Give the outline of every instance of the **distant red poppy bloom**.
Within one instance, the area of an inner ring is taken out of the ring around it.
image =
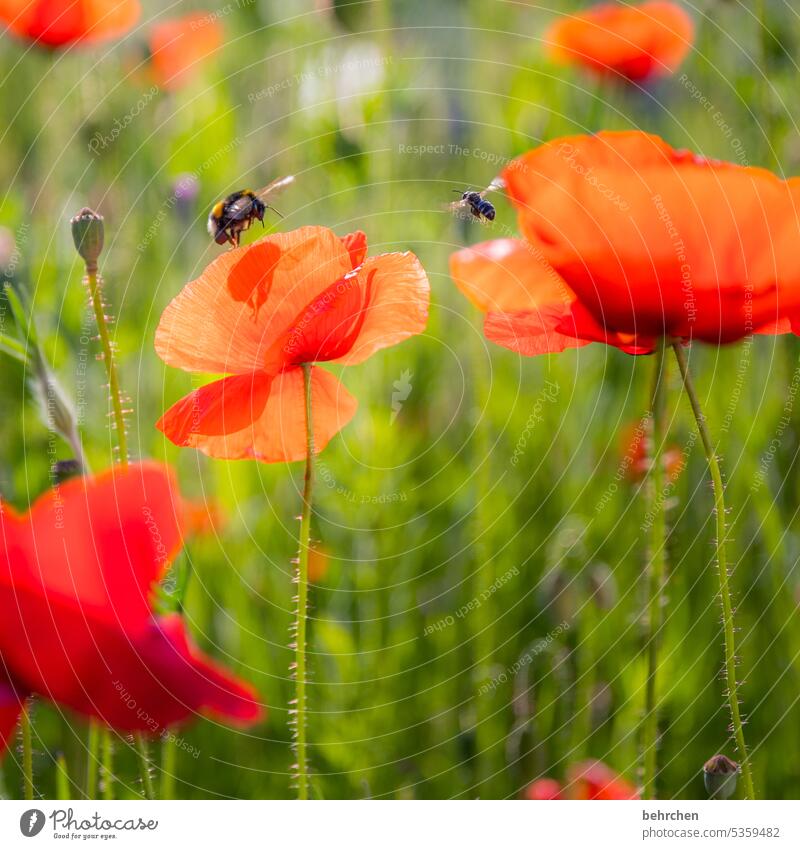
[[[175,90],[189,82],[199,69],[202,63],[218,50],[223,40],[223,32],[220,23],[207,13],[195,13],[179,18],[160,21],[151,28],[148,38],[151,58],[151,68],[157,85],[168,90]]]
[[[619,75],[633,81],[640,81],[653,77],[670,75],[678,68],[692,45],[694,34],[692,19],[677,3],[652,0],[634,5],[615,3],[606,3],[595,6],[584,12],[559,18],[546,33],[545,39],[555,59],[583,66],[594,73]]]
[[[627,478],[634,482],[641,482],[646,476],[650,467],[650,461],[648,457],[646,424],[641,423],[627,427],[623,430],[621,444],[624,468]],[[675,483],[679,478],[685,467],[685,462],[680,448],[673,444],[663,447],[661,454],[662,467],[668,483]]]
[[[731,342],[753,333],[779,333],[800,328],[800,266],[795,260],[795,247],[800,241],[800,179],[782,180],[766,170],[716,161],[673,149],[658,137],[635,131],[558,139],[533,150],[511,163],[502,174],[518,211],[523,238],[499,255],[495,243],[456,253],[451,261],[452,273],[489,294],[507,291],[513,279],[518,290],[528,290],[531,302],[523,311],[518,301],[506,308],[500,299],[486,319],[485,332],[492,341],[529,355],[602,340],[635,354],[649,351],[658,336],[719,343]],[[564,294],[553,298],[553,279],[563,281]],[[552,277],[542,282],[541,263]],[[540,262],[524,261],[525,252]]]
[[[213,457],[281,462],[304,459],[306,452],[305,417],[302,364],[328,362],[350,365],[362,362],[375,352],[423,331],[428,318],[429,284],[422,266],[412,253],[392,253],[366,258],[366,238],[362,232],[341,239],[327,228],[310,226],[265,237],[247,246],[224,252],[167,306],[156,333],[155,350],[167,364],[189,371],[224,373],[229,376],[199,388],[170,408],[156,425],[177,445],[194,447]],[[331,373],[316,367],[312,370],[312,398],[315,450],[320,451],[353,416],[358,403]]]
[[[140,14],[139,0],[0,0],[0,20],[13,34],[49,47],[58,47],[79,43],[91,43],[120,37],[135,24]]]
[[[186,537],[199,536],[208,536],[218,533],[222,528],[225,522],[225,516],[219,503],[212,499],[207,500],[203,499],[184,499],[182,507],[183,512],[185,533]]]
[[[0,751],[8,742],[24,699],[33,692],[121,731],[162,732],[166,727],[205,711],[226,721],[245,724],[258,720],[260,712],[254,691],[190,644],[181,616],[153,614],[153,587],[181,546],[180,526],[175,511],[181,500],[170,474],[158,464],[145,463],[112,470],[91,479],[75,478],[42,496],[26,515],[18,515],[0,502]]]
[[[523,795],[525,799],[541,801],[556,800],[563,799],[562,788],[560,784],[557,780],[549,778],[542,778],[534,781],[526,788]]]
[[[524,798],[530,800],[626,800],[639,798],[635,788],[628,782],[602,762],[589,760],[572,766],[568,769],[566,785],[562,787],[557,780],[546,778],[538,779],[530,784],[523,793]]]
[[[568,771],[566,793],[568,798],[590,800],[626,800],[639,798],[634,786],[602,762],[589,760],[572,766]]]

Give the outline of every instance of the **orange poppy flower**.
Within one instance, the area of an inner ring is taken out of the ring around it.
[[[188,371],[223,373],[229,375],[193,392],[169,409],[156,425],[177,445],[194,447],[212,457],[282,462],[306,458],[305,415],[302,364],[325,362],[354,365],[380,350],[425,330],[430,287],[424,270],[413,253],[392,253],[366,258],[366,237],[360,232],[341,239],[325,227],[307,226],[290,232],[269,235],[251,244],[225,252],[167,306],[156,333],[155,350],[166,363]],[[319,452],[354,415],[357,403],[338,380],[326,370],[312,368],[312,397],[315,449]]]
[[[505,238],[481,243],[455,252],[450,258],[450,272],[457,286],[473,304],[488,315],[484,325],[484,332],[491,341],[529,356],[585,346],[591,342],[602,342],[619,348],[629,354],[651,353],[655,344],[652,339],[606,330],[577,299],[564,280],[543,258],[542,251],[526,240]]]
[[[0,0],[0,21],[15,35],[49,47],[59,47],[76,43],[92,43],[119,37],[129,30],[136,22],[141,12],[138,0]]]
[[[188,83],[198,70],[202,62],[219,49],[223,40],[223,32],[220,23],[208,14],[196,13],[179,18],[161,21],[153,26],[149,33],[150,62],[153,75],[158,86],[167,90],[175,90]]]
[[[596,6],[583,13],[562,17],[555,22],[545,35],[545,39],[553,56],[558,60],[580,65],[597,74],[616,74],[633,81],[640,81],[653,77],[670,75],[679,67],[691,46],[694,35],[694,27],[691,19],[677,3],[654,0],[634,5],[611,3]]]
[[[221,530],[225,522],[224,514],[219,504],[212,499],[208,500],[200,499],[184,499],[182,505],[185,533],[187,537],[193,537],[208,536],[216,534]]]
[[[800,268],[794,258],[794,247],[800,240],[800,179],[783,180],[765,170],[716,161],[672,148],[656,136],[636,131],[571,137],[550,142],[513,161],[502,174],[518,211],[524,240],[515,241],[502,253],[485,245],[459,252],[450,260],[453,273],[498,303],[484,323],[487,338],[526,355],[559,350],[601,340],[634,354],[650,351],[657,336],[707,341],[716,344],[734,341],[752,333],[781,333],[800,328]],[[519,300],[507,307],[494,293],[508,291],[511,284],[531,297],[524,311]],[[563,293],[555,300],[553,279],[563,280]],[[541,258],[538,264],[523,259],[523,251]]]

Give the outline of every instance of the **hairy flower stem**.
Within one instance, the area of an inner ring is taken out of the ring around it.
[[[144,798],[148,800],[152,800],[156,798],[152,777],[150,772],[148,746],[145,736],[141,733],[134,734],[135,740],[135,746],[138,758],[140,775],[142,783],[142,790]]]
[[[726,516],[723,483],[719,463],[699,400],[693,384],[684,352],[680,342],[673,342],[672,347],[679,366],[685,390],[691,405],[706,456],[713,485],[716,525],[716,548],[724,630],[725,672],[728,699],[732,720],[732,729],[739,755],[745,798],[755,799],[751,767],[745,741],[742,720],[740,715],[736,674],[736,659],[735,634],[726,551]]]
[[[650,430],[646,437],[649,443],[648,456],[650,460],[649,478],[647,487],[649,513],[652,524],[648,568],[648,631],[646,644],[648,669],[643,734],[643,799],[656,799],[657,752],[658,748],[658,668],[662,621],[662,596],[665,579],[665,512],[662,500],[664,485],[664,471],[662,453],[665,430],[666,373],[665,347],[662,341],[656,351],[651,406]]]
[[[104,728],[101,735],[102,781],[103,799],[110,800],[114,799],[114,792],[113,783],[114,779],[113,770],[113,741],[110,730]]]
[[[32,733],[30,716],[28,703],[23,706],[20,716],[20,724],[22,748],[23,784],[24,798],[29,801],[34,799],[33,758]]]
[[[295,655],[296,704],[295,702],[297,773],[298,799],[308,800],[309,790],[306,726],[306,691],[307,663],[306,656],[308,589],[308,564],[310,540],[310,528],[314,471],[314,448],[312,402],[312,364],[303,364],[307,448],[302,511],[300,531],[297,577],[297,609]]]
[[[106,370],[117,442],[119,463],[125,469],[128,464],[127,440],[120,384],[114,354],[107,323],[102,293],[102,287],[96,264],[87,262],[86,267],[86,278],[103,353],[103,359]],[[147,740],[141,732],[136,732],[134,736],[135,740],[135,748],[139,762],[139,770],[144,782],[146,775],[148,783],[143,786],[145,798],[155,798],[147,760]],[[111,748],[109,743],[106,752],[110,758]],[[104,735],[110,733],[104,729]]]
[[[101,727],[99,723],[94,720],[90,720],[87,744],[87,752],[86,795],[86,799],[95,799],[97,792],[98,769]]]
[[[127,441],[121,395],[120,385],[103,303],[101,281],[97,271],[97,267],[87,264],[86,269],[87,281],[99,336],[103,353],[103,358],[106,369],[119,454],[119,462],[125,467],[128,461]]]

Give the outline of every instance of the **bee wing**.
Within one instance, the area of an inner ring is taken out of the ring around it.
[[[444,205],[444,208],[452,212],[455,212],[468,206],[466,200],[457,200],[457,201],[450,203]]]
[[[294,175],[288,175],[276,179],[256,193],[257,196],[263,201],[281,192],[295,181]]]
[[[498,176],[494,178],[490,184],[484,190],[480,192],[481,197],[485,196],[488,193],[494,191],[502,190],[506,188],[506,184],[503,178]]]
[[[225,220],[232,222],[247,216],[251,213],[253,201],[251,197],[245,196],[238,199],[228,205],[225,214]]]

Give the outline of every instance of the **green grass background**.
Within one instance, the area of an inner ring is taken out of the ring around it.
[[[331,552],[330,570],[312,592],[310,723],[316,794],[327,798],[513,797],[537,776],[563,777],[569,764],[593,756],[637,780],[645,677],[644,491],[618,478],[622,432],[646,413],[652,362],[600,346],[525,361],[483,341],[479,317],[448,278],[448,256],[461,245],[517,232],[513,209],[500,197],[494,227],[464,226],[442,209],[454,188],[488,185],[500,162],[557,135],[610,128],[644,128],[704,154],[796,174],[800,165],[796,88],[800,20],[789,2],[769,2],[764,22],[737,0],[686,4],[697,25],[696,46],[677,76],[644,89],[597,82],[547,59],[540,37],[554,15],[588,5],[574,2],[363,2],[335,4],[254,2],[213,6],[226,32],[225,46],[186,89],[158,93],[108,148],[93,155],[87,143],[128,114],[151,84],[142,71],[141,41],[149,19],[200,8],[198,3],[146,4],[143,24],[120,44],[51,54],[3,37],[0,41],[0,222],[18,241],[15,281],[27,292],[48,354],[67,390],[85,404],[81,433],[95,469],[111,462],[103,369],[90,342],[85,388],[78,377],[91,322],[67,221],[86,203],[105,215],[104,273],[124,387],[132,399],[131,454],[173,462],[188,496],[218,500],[228,518],[218,535],[190,542],[177,566],[192,569],[185,614],[196,641],[255,685],[269,709],[268,721],[244,733],[202,719],[178,731],[176,792],[180,797],[290,797],[289,640],[302,467],[215,461],[168,444],[152,425],[164,409],[192,387],[190,376],[164,366],[153,351],[153,333],[164,306],[220,252],[204,233],[207,210],[220,195],[292,172],[298,183],[277,202],[286,229],[310,223],[367,232],[372,252],[411,249],[422,259],[433,288],[427,333],[343,372],[342,379],[361,404],[355,419],[321,454],[313,530]],[[800,420],[788,393],[800,351],[795,337],[761,338],[721,350],[694,346],[691,362],[723,460],[729,502],[743,703],[758,792],[774,799],[800,796],[800,649],[797,449]],[[737,757],[728,738],[710,488],[701,451],[694,447],[670,505],[670,558],[663,657],[659,792],[663,797],[704,798],[701,765],[718,751]],[[0,363],[0,494],[21,509],[48,487],[51,437],[37,415],[20,365],[5,357]],[[77,799],[85,770],[86,726],[41,701],[34,706],[36,788],[47,797],[55,792],[54,756],[65,753]],[[693,426],[670,362],[670,440],[686,446]],[[189,171],[199,176],[198,200],[183,217],[169,205],[175,179]],[[134,796],[139,789],[135,763],[123,740],[117,742],[118,796]],[[12,748],[3,766],[6,795],[20,796],[19,752]],[[558,395],[526,435],[526,424],[548,380],[558,383]],[[392,383],[410,370],[412,391],[392,424]],[[479,685],[529,655],[532,659],[490,694],[478,696]],[[498,576],[511,574],[488,600],[461,618],[455,614]],[[750,485],[780,427],[779,445],[759,490]],[[373,63],[366,72],[317,70],[359,60]],[[414,156],[400,145],[445,145],[445,152]],[[522,435],[527,442],[516,466],[510,461]],[[288,80],[273,96],[248,97]],[[697,89],[714,108],[691,98]]]

